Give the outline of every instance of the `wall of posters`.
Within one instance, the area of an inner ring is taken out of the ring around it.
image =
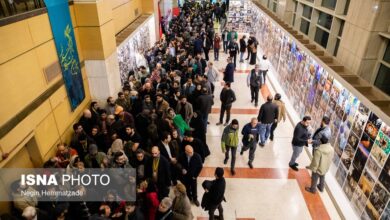
[[[374,113],[321,66],[310,56],[288,35],[255,5],[249,2],[252,13],[252,30],[259,41],[259,45],[275,69],[277,78],[289,101],[300,116],[309,115],[313,118],[311,126],[315,129],[319,127],[323,115],[330,117],[331,121],[330,126],[332,133],[331,143],[335,150],[332,173],[350,202],[357,215],[364,219],[389,219],[390,211],[389,203],[390,193],[390,157],[390,127],[386,124]]]
[[[120,76],[122,85],[128,79],[129,72],[141,66],[147,66],[147,61],[144,55],[147,50],[155,43],[156,39],[156,35],[154,25],[154,17],[152,16],[142,25],[127,39],[119,46],[117,47],[117,51],[119,64]]]

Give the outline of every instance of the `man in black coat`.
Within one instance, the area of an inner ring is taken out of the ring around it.
[[[273,101],[273,97],[274,96],[270,95],[267,98],[267,102],[263,104],[260,108],[260,110],[258,116],[258,120],[260,123],[260,141],[259,145],[263,148],[270,134],[271,127],[273,123],[277,121],[279,112],[278,106],[271,101]]]
[[[239,46],[236,40],[236,39],[233,38],[233,39],[230,43],[228,47],[229,51],[230,58],[234,59],[234,68],[236,68],[236,63],[237,55],[240,51],[239,50]]]
[[[203,123],[205,131],[207,131],[207,128],[208,116],[211,111],[212,106],[214,103],[212,95],[209,94],[209,92],[206,87],[203,87],[202,90],[202,94],[196,99],[195,104],[197,107],[197,109],[200,113],[201,111],[201,116]]]
[[[261,74],[258,63],[257,65],[256,63],[255,68],[256,69],[252,69],[247,78],[247,84],[249,88],[250,86],[251,96],[251,103],[255,102],[255,107],[259,106],[258,105],[258,101],[259,91],[260,90],[262,86],[264,81],[263,78],[263,74]]]
[[[232,103],[236,101],[236,97],[234,91],[229,87],[231,87],[230,83],[225,83],[224,87],[221,92],[220,94],[221,108],[219,122],[215,125],[221,125],[223,122],[223,120],[225,112],[225,110],[227,115],[226,119],[226,123],[223,125],[226,126],[229,124],[230,118],[230,111],[232,107]]]
[[[168,160],[170,164],[171,178],[174,185],[176,185],[177,181],[177,174],[176,170],[177,164],[177,157],[176,152],[172,145],[170,144],[171,140],[171,136],[170,133],[166,132],[163,132],[161,137],[160,139],[162,140],[158,143],[158,147],[160,151],[162,156],[163,156]]]
[[[247,48],[247,45],[245,41],[246,37],[245,35],[240,39],[239,44],[240,42],[240,63],[243,63],[244,61],[243,57],[245,52]]]
[[[225,180],[223,176],[224,172],[223,168],[217,167],[215,171],[215,177],[216,179],[212,181],[208,181],[206,180],[202,185],[205,190],[205,193],[202,199],[202,206],[204,209],[209,211],[209,220],[214,220],[214,213],[217,208],[219,212],[219,217],[218,219],[222,220],[224,219],[223,214],[223,208],[221,203],[225,200],[224,194],[226,188],[226,184]]]
[[[147,162],[145,168],[145,176],[149,179],[150,179],[152,184],[153,183],[157,185],[156,186],[158,190],[158,197],[160,201],[165,197],[167,197],[169,193],[169,188],[171,184],[171,179],[169,162],[168,161],[165,157],[160,155],[160,152],[157,146],[153,146],[151,150],[152,156],[152,158],[148,161]]]
[[[194,151],[195,152],[199,154],[202,160],[202,164],[205,160],[205,159],[210,153],[208,146],[199,139],[193,137],[191,132],[190,131],[186,131],[184,135],[183,141],[182,144],[182,149],[186,147],[184,146],[191,145],[189,146],[193,147]]]
[[[223,79],[225,83],[230,83],[234,82],[234,75],[235,67],[233,63],[232,62],[232,58],[231,57],[227,58],[227,60],[228,63],[226,67],[224,72],[224,76]]]
[[[289,163],[289,167],[295,171],[298,171],[298,163],[296,163],[296,160],[299,156],[303,150],[303,146],[309,146],[307,145],[312,143],[312,139],[310,139],[311,135],[308,129],[309,124],[310,125],[311,121],[311,117],[309,116],[305,116],[301,122],[300,122],[295,126],[294,131],[292,142],[293,153],[291,159]]]
[[[179,163],[181,167],[182,177],[183,184],[186,186],[188,198],[197,206],[200,206],[199,202],[197,198],[197,178],[199,175],[203,167],[201,156],[198,153],[194,152],[193,147],[189,146],[191,145],[186,145],[185,148],[185,153],[180,156],[179,159]]]
[[[203,41],[203,49],[205,56],[205,60],[209,61],[209,50],[210,50],[212,46],[212,42],[207,34],[206,36],[205,34]]]

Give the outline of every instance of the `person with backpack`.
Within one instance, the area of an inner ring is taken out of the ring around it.
[[[230,124],[224,128],[223,133],[221,139],[221,146],[222,150],[225,155],[224,164],[228,164],[227,163],[229,159],[229,151],[231,151],[231,155],[232,157],[230,169],[231,169],[231,174],[235,176],[235,167],[236,153],[239,142],[238,132],[239,126],[238,120],[237,119],[233,119],[231,124]]]
[[[252,69],[247,78],[247,86],[250,87],[251,95],[251,103],[255,102],[255,107],[259,106],[258,105],[258,101],[259,91],[260,90],[262,86],[264,81],[263,76],[260,71],[259,66],[257,63],[255,66],[255,69]]]

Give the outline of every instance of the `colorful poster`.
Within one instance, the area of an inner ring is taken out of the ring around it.
[[[390,138],[381,131],[380,131],[378,136],[377,137],[375,142],[377,146],[378,146],[383,150],[386,155],[389,155],[390,151]]]
[[[63,77],[70,104],[72,110],[75,110],[84,99],[85,98],[85,94],[82,75],[74,33],[69,9],[68,0],[44,0],[46,5],[56,48],[59,62],[61,67]]]

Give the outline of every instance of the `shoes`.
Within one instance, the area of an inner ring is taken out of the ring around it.
[[[310,187],[305,187],[305,190],[313,194],[317,193],[315,192],[317,191],[313,191]]]
[[[258,107],[258,103],[255,103],[255,107]]]
[[[210,124],[210,122],[207,122],[207,124]]]
[[[198,201],[196,198],[193,202],[195,206],[199,207],[200,205],[199,201]]]
[[[254,99],[251,99],[251,103],[255,102],[254,101]]]
[[[235,170],[232,169],[231,172],[231,173],[234,177],[235,173]]]
[[[270,141],[273,141],[273,137],[270,137]]]
[[[223,163],[226,165],[228,161],[228,158],[225,158]]]
[[[249,165],[250,169],[254,169],[253,168],[252,162],[248,162],[248,167]]]
[[[223,123],[219,122],[215,124],[218,126],[219,125],[223,125],[221,124]]]
[[[289,165],[289,166],[292,170],[297,171],[299,170],[297,166],[293,165],[295,166],[292,165]]]
[[[294,166],[299,166],[299,164],[298,163],[294,163]]]
[[[261,147],[264,147],[265,145],[263,143],[259,143],[260,148]]]
[[[320,189],[320,185],[317,185],[317,188],[321,193],[325,190],[321,188]]]
[[[249,58],[248,58],[244,60],[249,60]]]
[[[225,123],[224,126],[230,125],[229,124],[229,123]]]

